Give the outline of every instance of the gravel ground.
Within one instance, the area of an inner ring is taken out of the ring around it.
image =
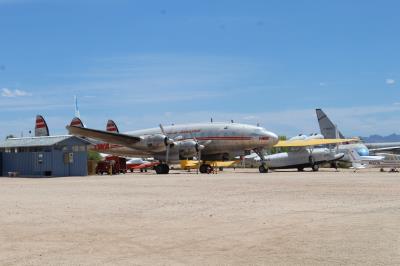
[[[49,178],[0,178],[0,265],[97,265],[101,264],[118,265],[228,265],[267,265],[341,265],[345,264],[380,265],[400,265],[400,173],[380,173],[374,170],[367,170],[359,172],[325,170],[317,173],[309,172],[300,173],[287,171],[260,174],[253,170],[238,169],[225,171],[215,175],[201,175],[176,171],[169,175],[156,175],[151,173],[104,176]]]

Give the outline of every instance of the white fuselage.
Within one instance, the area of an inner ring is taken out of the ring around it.
[[[287,152],[284,152],[266,156],[266,165],[271,169],[278,169],[299,168],[310,167],[312,163],[319,164],[331,161],[337,160],[342,157],[343,157],[343,153],[336,154],[336,152],[332,150],[325,148],[316,148],[312,149],[306,148],[301,148]]]

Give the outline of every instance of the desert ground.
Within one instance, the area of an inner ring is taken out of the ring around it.
[[[396,265],[400,265],[400,174],[365,170],[361,172],[325,170],[318,172],[292,172],[284,171],[262,174],[250,169],[236,169],[208,175],[174,171],[169,175],[156,175],[152,173],[138,173],[114,176],[65,177],[59,178],[0,178],[0,265],[239,265]]]

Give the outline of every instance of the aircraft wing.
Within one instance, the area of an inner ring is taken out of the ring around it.
[[[124,134],[93,129],[86,128],[75,126],[68,126],[66,127],[70,134],[78,136],[81,136],[89,138],[96,139],[109,143],[122,145],[127,146],[129,146],[141,141],[141,138]]]
[[[342,143],[360,141],[357,139],[307,139],[305,140],[294,140],[280,141],[273,147],[309,147],[321,145],[334,144],[338,144]]]
[[[372,148],[370,149],[369,147],[369,151],[375,152],[384,151],[390,151],[399,150],[400,148],[400,146],[391,146],[393,147],[388,147],[376,148]]]

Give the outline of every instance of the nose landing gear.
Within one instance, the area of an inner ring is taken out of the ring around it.
[[[268,168],[265,164],[265,160],[264,151],[261,149],[254,149],[254,152],[260,157],[261,161],[261,165],[259,167],[259,172],[262,173],[268,173]]]

